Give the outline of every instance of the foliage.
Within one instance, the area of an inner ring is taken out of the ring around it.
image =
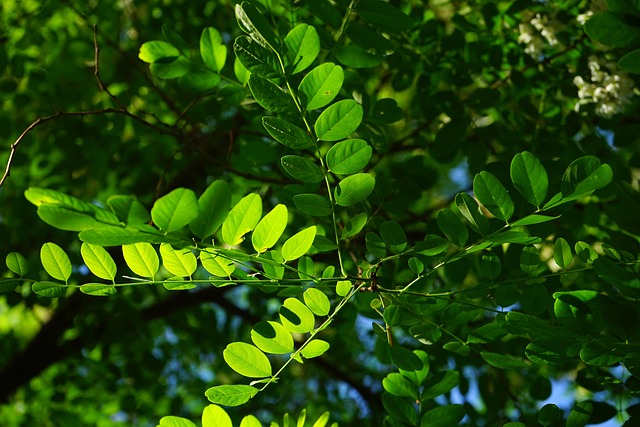
[[[613,420],[633,426],[639,416],[640,321],[638,140],[632,77],[617,68],[636,73],[637,3],[611,0],[606,11],[586,2],[437,2],[364,0],[300,1],[255,0],[238,3],[165,1],[162,5],[4,2],[2,18],[5,69],[0,88],[4,95],[2,137],[13,142],[7,150],[6,172],[0,182],[2,243],[7,269],[0,280],[1,416],[7,425],[128,424],[161,426],[224,425],[258,426],[273,420],[320,427],[329,423],[396,426],[505,425],[581,426]],[[562,386],[574,391],[570,398],[557,397]]]

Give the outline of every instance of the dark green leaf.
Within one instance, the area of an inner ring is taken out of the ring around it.
[[[487,218],[482,213],[478,204],[474,198],[465,193],[458,193],[455,198],[456,205],[460,212],[469,223],[469,224],[474,231],[481,235],[485,235],[488,230],[489,224]]]
[[[566,423],[566,427],[584,427],[589,421],[591,417],[593,406],[590,402],[586,401],[582,401],[575,404],[570,413]]]
[[[594,40],[610,47],[619,48],[630,48],[637,47],[640,43],[640,29],[630,25],[620,18],[621,14],[605,12],[596,14],[585,23],[584,29],[588,36]]]
[[[523,271],[528,274],[531,274],[535,272],[540,264],[540,257],[538,249],[534,245],[529,245],[524,247],[520,257],[520,266]]]
[[[451,370],[447,370],[442,372],[439,372],[427,379],[424,385],[424,389],[422,395],[422,399],[425,400],[433,399],[452,390],[452,389],[458,385],[459,381],[459,372]]]
[[[396,7],[387,2],[379,0],[364,0],[358,3],[357,9],[357,13],[364,18],[367,22],[384,31],[396,33],[409,30],[413,25],[413,20]]]
[[[490,252],[484,255],[483,254],[480,264],[480,271],[481,275],[490,279],[494,279],[500,275],[501,271],[501,264],[500,259],[497,255],[492,252]]]
[[[277,85],[266,79],[255,74],[252,74],[249,79],[248,83],[251,91],[258,104],[268,111],[277,112],[285,112],[295,110],[290,96]]]
[[[294,125],[287,121],[271,116],[264,116],[262,120],[263,125],[269,134],[278,142],[290,148],[300,150],[313,147],[314,143],[307,132],[295,125]]]
[[[514,206],[513,202],[505,188],[495,176],[485,171],[483,171],[475,176],[473,183],[474,192],[476,197],[484,206],[491,213],[497,218],[506,222],[510,219],[514,212]]]
[[[373,232],[367,232],[365,235],[365,241],[367,250],[373,255],[378,258],[383,258],[386,254],[386,246],[384,242],[380,236]]]
[[[260,45],[266,48],[268,47],[275,51],[279,50],[280,44],[268,21],[262,13],[253,5],[246,1],[241,4],[236,4],[235,9],[236,18],[241,29]]]
[[[467,228],[459,217],[449,208],[445,208],[438,213],[437,218],[437,222],[440,229],[451,242],[457,246],[461,247],[465,245],[469,236]]]
[[[636,49],[624,55],[618,62],[618,67],[630,73],[636,74],[640,74],[640,49]]]
[[[293,197],[294,203],[299,210],[308,215],[315,216],[326,216],[331,215],[331,206],[329,201],[324,197],[317,194],[298,194]]]
[[[294,178],[300,181],[310,183],[316,183],[322,181],[324,177],[322,170],[315,162],[304,157],[292,155],[288,155],[281,158],[281,164],[285,171]]]
[[[341,239],[343,240],[354,236],[358,234],[363,229],[367,222],[368,218],[367,213],[361,212],[351,217],[347,223],[342,231]]]
[[[266,78],[272,78],[280,76],[277,59],[273,53],[254,41],[250,37],[244,36],[237,37],[233,46],[236,57],[245,69],[254,74]]]
[[[421,420],[420,427],[449,427],[457,425],[465,416],[465,411],[464,406],[456,404],[454,405],[450,405],[440,406],[430,410],[425,413]]]
[[[491,365],[497,368],[514,370],[521,369],[525,369],[530,366],[520,358],[516,358],[512,356],[498,353],[486,352],[481,352],[481,355],[484,360]]]
[[[525,151],[515,155],[511,163],[510,172],[512,181],[517,189],[526,201],[535,206],[540,207],[546,197],[548,189],[548,178],[546,170],[537,158],[531,152]]]
[[[384,57],[380,54],[370,52],[357,45],[351,44],[339,46],[336,50],[335,55],[339,62],[348,67],[355,68],[371,68],[376,67],[383,62]]]
[[[380,235],[385,243],[393,253],[397,253],[402,252],[405,248],[407,244],[407,238],[401,226],[397,222],[393,221],[386,221],[379,226]]]

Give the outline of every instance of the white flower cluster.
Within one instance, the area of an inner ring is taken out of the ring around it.
[[[604,62],[600,59],[594,56],[589,56],[589,66],[591,77],[588,82],[580,76],[576,76],[573,81],[578,88],[578,95],[579,99],[574,108],[576,112],[579,111],[580,106],[591,103],[596,104],[595,109],[596,114],[605,118],[609,118],[620,112],[629,104],[633,94],[634,83],[625,72],[621,72],[617,71],[616,63],[611,62]]]
[[[542,15],[536,12],[535,16],[530,17],[527,22],[519,23],[519,32],[518,43],[525,44],[525,53],[536,59],[541,59],[543,49],[545,45],[554,46],[558,45],[557,33],[562,30],[562,24],[558,21],[546,15]]]

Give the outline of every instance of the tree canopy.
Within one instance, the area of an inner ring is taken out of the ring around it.
[[[0,5],[0,253],[6,264],[0,271],[0,417],[4,425],[275,426],[534,426],[637,425],[640,421],[640,127],[636,83],[640,69],[640,2],[633,0],[499,1],[403,0],[99,1],[5,0]]]

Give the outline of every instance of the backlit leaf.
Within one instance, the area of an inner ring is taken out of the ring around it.
[[[185,188],[177,188],[166,195],[156,200],[151,210],[151,216],[154,224],[164,231],[169,232],[178,230],[188,224],[198,216],[198,202],[193,191]]]
[[[116,264],[111,256],[103,247],[84,242],[81,247],[81,254],[85,263],[91,272],[98,277],[107,280],[114,281],[117,270]]]
[[[570,413],[566,423],[566,427],[583,427],[589,423],[593,410],[593,406],[590,402],[586,401],[582,401],[575,404]]]
[[[269,47],[274,50],[278,50],[280,45],[278,40],[270,25],[263,14],[254,6],[246,1],[241,4],[236,4],[235,9],[235,13],[238,24],[243,31],[248,34],[251,38],[264,47]]]
[[[334,190],[336,204],[343,206],[351,206],[366,199],[372,192],[375,186],[375,178],[369,174],[363,173],[359,173],[347,177],[338,183],[338,185]]]
[[[323,63],[312,70],[303,78],[298,88],[300,96],[303,104],[307,110],[315,110],[323,107],[329,104],[338,94],[342,86],[344,79],[344,73],[342,67],[333,63]]]
[[[362,106],[352,99],[346,99],[335,103],[324,110],[315,122],[314,127],[318,140],[327,141],[336,141],[347,137],[356,131],[362,120],[363,116],[363,111]]]
[[[351,281],[347,280],[342,280],[337,282],[336,287],[336,292],[338,296],[344,297],[348,295],[351,291],[353,287],[353,285]]]
[[[142,44],[138,55],[141,60],[148,63],[152,63],[164,60],[177,58],[180,54],[179,50],[169,43],[162,41],[151,41]]]
[[[456,404],[450,405],[440,406],[430,410],[425,413],[421,420],[421,427],[448,427],[457,425],[465,417],[465,410],[463,405]]]
[[[416,385],[414,384],[399,373],[390,373],[383,379],[382,384],[384,389],[388,392],[396,396],[403,397],[407,397],[415,400],[418,399],[418,391]]]
[[[40,296],[51,298],[63,297],[66,293],[67,285],[55,282],[45,281],[40,281],[32,284],[31,288],[33,292]]]
[[[214,180],[207,188],[198,199],[198,216],[189,223],[189,227],[193,234],[204,240],[215,233],[222,224],[231,209],[231,194],[229,186],[225,181],[219,180]]]
[[[139,276],[153,279],[159,268],[159,259],[157,254],[152,245],[148,243],[136,243],[129,245],[123,245],[122,249],[124,257],[126,263],[133,272]]]
[[[287,298],[284,302],[279,311],[280,320],[285,328],[291,332],[296,333],[307,333],[314,329],[315,325],[315,317],[308,307],[299,300],[295,298]]]
[[[483,206],[497,218],[505,222],[510,219],[514,212],[514,206],[513,202],[505,188],[495,176],[488,172],[482,171],[475,176],[473,183],[474,194]]]
[[[114,285],[110,285],[94,283],[87,283],[80,286],[80,291],[85,294],[95,296],[109,296],[114,294],[118,291]]]
[[[277,354],[284,354],[291,353],[294,349],[294,342],[291,334],[282,324],[271,321],[259,321],[254,327],[251,332],[251,339],[258,348],[266,353]]]
[[[438,213],[437,218],[438,226],[445,236],[455,245],[461,247],[465,245],[469,236],[467,228],[459,217],[449,208],[445,208]]]
[[[356,235],[363,229],[367,222],[368,218],[367,213],[361,212],[351,217],[347,223],[342,231],[341,238],[343,240]]]
[[[349,139],[335,144],[326,154],[326,158],[328,170],[336,174],[353,174],[364,168],[368,163],[372,155],[372,148],[364,140],[358,139]]]
[[[525,151],[515,155],[512,160],[510,168],[510,173],[512,181],[517,189],[526,201],[535,206],[540,207],[546,197],[548,189],[548,178],[546,170],[541,163],[532,153]]]
[[[44,268],[49,275],[55,279],[67,282],[70,277],[72,272],[72,268],[70,260],[67,254],[61,247],[54,243],[49,242],[44,244],[41,248],[40,255],[41,261]]]
[[[320,356],[326,352],[330,347],[329,343],[325,341],[318,339],[314,339],[305,346],[301,351],[303,357],[308,359]]]
[[[328,298],[325,293],[315,288],[310,288],[305,291],[303,295],[304,301],[307,306],[315,315],[320,316],[324,316],[328,315],[330,308],[330,302]]]
[[[294,203],[299,210],[307,215],[316,216],[326,216],[331,215],[331,203],[324,197],[317,194],[298,194],[293,197]]]
[[[489,225],[487,218],[482,213],[478,204],[475,199],[466,193],[458,193],[455,198],[455,202],[458,209],[463,216],[469,223],[469,224],[474,231],[481,235],[485,235],[488,231]]]
[[[235,342],[227,345],[223,353],[223,357],[225,361],[234,371],[243,376],[251,378],[262,378],[271,376],[272,372],[271,365],[267,357],[263,352],[253,345],[242,342]]]
[[[285,261],[290,261],[299,258],[307,253],[313,243],[316,233],[316,226],[311,226],[297,233],[289,238],[282,246],[281,253]]]
[[[224,409],[214,404],[210,404],[203,410],[202,417],[202,427],[233,427],[231,419],[227,413]]]
[[[233,273],[235,269],[235,265],[233,261],[220,255],[212,254],[206,251],[202,251],[200,254],[200,259],[204,268],[211,274],[218,277],[229,277]]]
[[[222,44],[222,39],[219,32],[214,27],[207,27],[202,32],[200,40],[200,54],[204,63],[210,68],[216,71],[222,70],[226,61],[227,51],[227,47]]]
[[[260,220],[252,234],[252,245],[259,254],[274,246],[284,231],[286,227],[288,219],[288,212],[286,206],[282,204],[278,204],[267,214]]]
[[[197,427],[194,423],[187,419],[181,417],[171,416],[166,416],[161,418],[159,422],[158,427]]]
[[[314,27],[304,24],[299,24],[287,34],[284,40],[287,50],[287,55],[292,66],[291,74],[299,73],[311,65],[320,52],[320,40]]]
[[[520,259],[520,266],[523,271],[528,274],[534,273],[537,269],[540,263],[540,257],[538,249],[532,245],[528,245],[523,248]]]
[[[6,255],[5,261],[8,269],[14,273],[21,277],[28,273],[29,267],[27,260],[24,256],[17,252],[12,252]]]
[[[175,250],[171,245],[165,243],[160,245],[160,253],[162,257],[163,265],[171,274],[181,277],[191,277],[197,268],[197,262],[194,254],[187,248]]]
[[[258,194],[252,193],[241,199],[233,208],[229,213],[222,225],[221,237],[224,242],[231,246],[237,245],[243,241],[243,236],[254,228],[258,223],[262,214],[262,200]]]
[[[205,395],[210,402],[221,405],[228,406],[238,406],[244,404],[256,394],[260,391],[254,387],[246,385],[222,385],[209,388],[205,393]]]
[[[554,259],[556,263],[559,267],[563,268],[567,268],[572,263],[573,257],[571,249],[567,241],[563,238],[558,238],[554,245]]]

